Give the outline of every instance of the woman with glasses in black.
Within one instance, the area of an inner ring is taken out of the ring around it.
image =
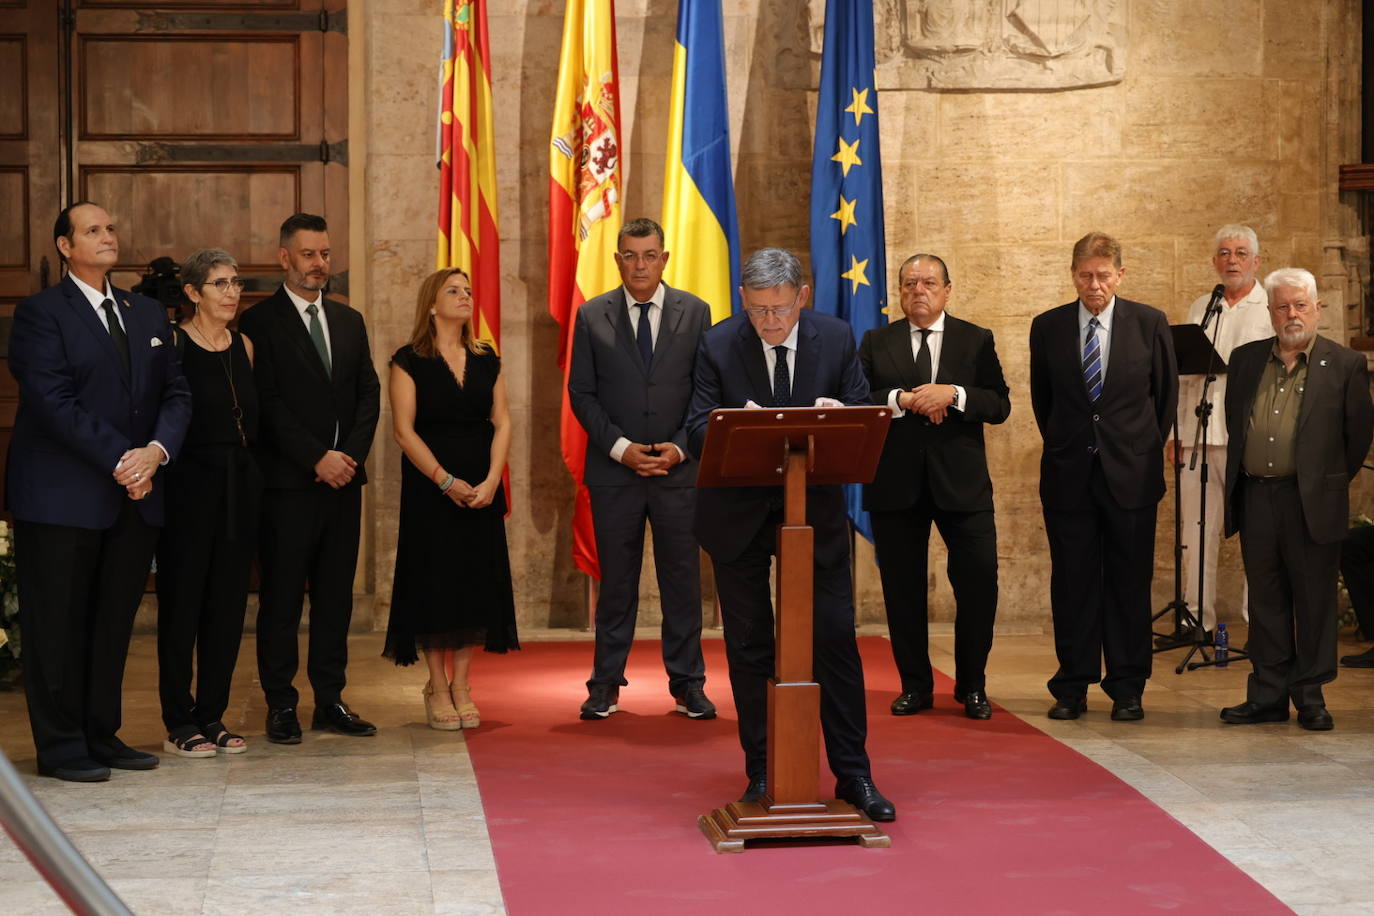
[[[157,554],[159,688],[164,723],[168,731],[165,750],[179,756],[197,758],[246,752],[246,742],[222,723],[242,634],[251,564],[256,548],[261,477],[252,452],[258,429],[258,399],[252,373],[252,341],[228,327],[237,316],[242,284],[235,259],[223,249],[209,248],[193,253],[181,267],[182,294],[193,309],[166,343],[177,347],[192,394],[192,419],[180,457],[166,468],[167,510]],[[192,652],[195,656],[194,691],[192,683]]]

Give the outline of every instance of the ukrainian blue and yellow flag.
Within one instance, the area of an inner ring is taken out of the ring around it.
[[[886,323],[885,241],[877,95],[875,79],[873,5],[871,0],[827,0],[812,172],[810,227],[815,309],[848,320],[858,341],[867,330]],[[861,507],[861,487],[846,486],[846,500],[857,531],[872,541],[871,523]]]
[[[665,247],[671,254],[663,279],[671,286],[693,293],[711,306],[713,322],[721,320],[739,309],[739,232],[731,168],[731,155],[724,58],[723,21],[720,0],[680,0],[676,36],[662,222],[666,236]]]

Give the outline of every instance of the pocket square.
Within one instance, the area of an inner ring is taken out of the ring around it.
[[[163,341],[159,337],[153,336],[150,341],[150,347],[158,347],[163,345]]]

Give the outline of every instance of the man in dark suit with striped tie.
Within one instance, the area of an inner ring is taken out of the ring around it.
[[[577,311],[568,387],[571,408],[587,433],[584,480],[589,492],[602,579],[596,610],[594,665],[580,719],[603,720],[616,711],[635,628],[646,520],[652,525],[655,566],[660,590],[662,654],[676,711],[692,719],[714,719],[717,710],[704,693],[705,669],[700,640],[702,623],[698,547],[691,530],[695,503],[696,462],[688,460],[685,418],[692,391],[692,377],[698,343],[711,319],[710,307],[695,296],[660,282],[669,257],[660,225],[644,217],[626,222],[619,232],[615,260],[624,284],[583,304]]]
[[[1087,686],[1099,682],[1113,702],[1112,720],[1129,721],[1144,718],[1141,696],[1151,670],[1151,593],[1157,504],[1165,492],[1162,444],[1173,421],[1177,400],[1177,370],[1167,318],[1160,310],[1115,296],[1124,272],[1119,242],[1095,231],[1080,239],[1074,248],[1071,270],[1079,299],[1036,316],[1030,330],[1030,382],[1033,411],[1043,439],[1040,491],[1051,558],[1051,602],[1058,670],[1047,685],[1055,699],[1049,718],[1076,719],[1085,711]]]

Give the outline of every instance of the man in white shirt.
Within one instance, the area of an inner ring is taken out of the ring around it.
[[[1193,460],[1199,422],[1197,412],[1205,375],[1179,375],[1178,443],[1171,442],[1165,452],[1182,463],[1180,495],[1182,506],[1181,536],[1184,549],[1184,598],[1208,632],[1214,629],[1217,617],[1215,606],[1218,550],[1222,526],[1224,470],[1226,466],[1227,430],[1220,410],[1225,398],[1227,375],[1220,372],[1206,394],[1213,407],[1206,434],[1205,454],[1209,470],[1205,540],[1199,538],[1200,503],[1203,453]],[[1266,294],[1255,278],[1261,260],[1257,234],[1249,226],[1230,224],[1217,230],[1212,261],[1225,292],[1205,332],[1223,361],[1229,361],[1232,351],[1240,345],[1273,336]],[[1189,307],[1187,322],[1202,325],[1211,297],[1210,293],[1199,296]],[[1186,624],[1182,630],[1155,640],[1160,647],[1192,644],[1194,635]],[[1199,553],[1205,562],[1202,594],[1198,590]],[[1248,599],[1248,587],[1242,592],[1241,611],[1245,615]]]

